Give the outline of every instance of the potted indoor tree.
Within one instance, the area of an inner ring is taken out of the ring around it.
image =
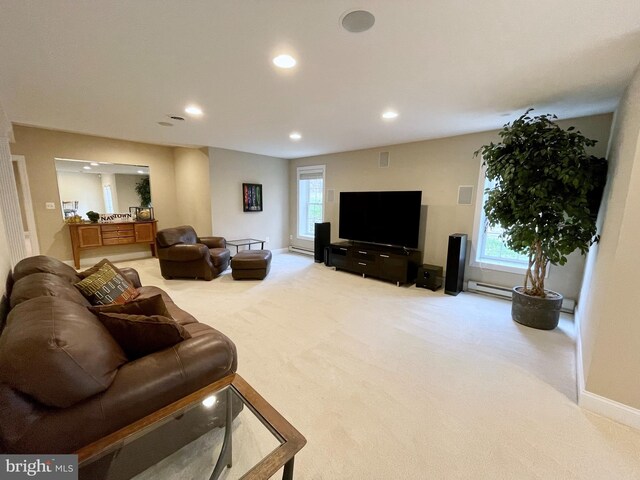
[[[546,290],[544,284],[548,264],[565,265],[569,254],[578,249],[584,255],[593,243],[597,241],[596,217],[606,178],[607,160],[587,154],[587,148],[595,145],[596,141],[587,138],[573,127],[564,130],[554,122],[556,115],[529,116],[530,109],[499,132],[502,141],[482,146],[474,155],[481,154],[487,177],[496,186],[486,191],[487,197],[484,210],[488,223],[504,228],[503,241],[511,250],[528,256],[528,265],[523,286],[514,287],[512,297],[512,318],[517,322],[530,327],[549,330],[557,328],[563,296],[557,292]]]

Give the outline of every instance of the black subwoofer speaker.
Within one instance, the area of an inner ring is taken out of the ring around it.
[[[325,222],[323,223],[315,223],[315,227],[314,250],[314,258],[315,262],[320,263],[325,261],[325,248],[330,245],[330,222]]]
[[[445,293],[451,295],[458,295],[463,289],[463,283],[466,254],[467,235],[457,233],[449,236],[447,261],[446,266],[445,289]]]
[[[443,267],[425,264],[418,268],[416,283],[416,287],[426,288],[435,291],[441,287],[442,285]]]

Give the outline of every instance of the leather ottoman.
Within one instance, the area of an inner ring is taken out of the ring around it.
[[[233,280],[248,279],[253,279],[260,280],[265,278],[269,272],[272,255],[271,251],[267,250],[242,250],[232,257],[231,262],[232,274]]]

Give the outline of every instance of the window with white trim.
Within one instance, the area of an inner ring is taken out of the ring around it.
[[[493,187],[494,183],[488,180],[484,173],[484,169],[481,169],[479,184],[484,186],[478,189],[478,195],[476,205],[476,224],[474,230],[474,247],[470,261],[470,265],[478,267],[515,273],[521,273],[527,269],[528,263],[528,259],[527,255],[517,253],[507,247],[503,241],[502,237],[504,232],[503,228],[498,225],[493,226],[489,225],[484,212],[484,207],[487,197],[485,190]]]
[[[324,214],[324,187],[325,165],[297,167],[298,210],[297,235],[299,239],[313,240],[315,236],[315,223],[319,223],[323,222]]]
[[[106,184],[104,185],[103,186],[103,193],[105,205],[105,213],[114,213],[113,196],[111,186],[112,185]]]

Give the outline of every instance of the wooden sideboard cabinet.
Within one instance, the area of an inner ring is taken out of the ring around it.
[[[157,220],[151,221],[139,222],[129,222],[96,224],[90,223],[68,224],[69,228],[72,246],[74,263],[77,270],[80,268],[80,252],[84,249],[142,243],[149,243],[152,256],[156,256],[156,248],[155,241],[157,229]]]

